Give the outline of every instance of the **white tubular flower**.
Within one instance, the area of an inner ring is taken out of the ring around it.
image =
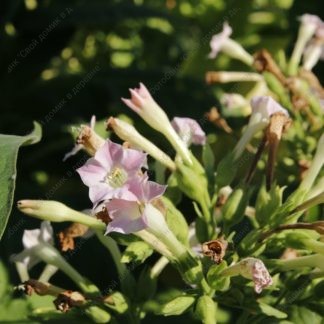
[[[144,84],[140,83],[140,88],[129,89],[131,94],[131,99],[126,99],[122,98],[122,101],[130,108],[134,111],[149,125],[154,129],[160,132],[165,136],[185,162],[191,165],[192,163],[189,150],[187,148],[175,131],[172,126],[169,119],[164,111],[156,102],[152,97],[150,93]]]
[[[269,124],[271,116],[276,113],[281,113],[289,116],[288,112],[278,103],[272,98],[268,96],[257,96],[252,98],[251,102],[252,110],[252,114],[246,129],[243,134],[243,135],[237,144],[234,149],[234,158],[237,159],[241,156],[246,146],[252,138],[256,133],[262,130]]]
[[[290,60],[288,68],[289,74],[293,75],[296,74],[298,66],[304,50],[308,41],[312,38],[317,29],[321,26],[322,22],[320,18],[314,15],[304,14],[300,19],[301,23],[299,29],[297,40]]]
[[[223,30],[219,34],[215,34],[210,41],[211,53],[209,54],[209,58],[215,58],[220,51],[226,54],[232,58],[237,59],[250,66],[253,64],[253,57],[248,53],[244,49],[240,44],[230,38],[230,36],[232,33],[232,29],[226,21],[223,26]]]
[[[11,261],[23,263],[29,269],[37,264],[42,261],[38,254],[44,248],[50,247],[54,244],[53,235],[53,231],[52,227],[48,221],[43,221],[41,225],[40,229],[29,230],[25,230],[23,236],[22,241],[24,249],[21,253],[11,256]]]
[[[313,39],[305,49],[303,57],[303,68],[310,71],[316,65],[319,60],[323,59],[324,55],[324,23],[322,22],[317,30]]]
[[[256,258],[249,257],[244,259],[236,264],[229,267],[224,270],[221,274],[223,276],[235,276],[240,275],[244,277],[253,281],[254,283],[254,288],[256,293],[261,293],[263,289],[269,286],[273,283],[272,279],[267,269],[264,264],[261,260]]]
[[[23,242],[24,250],[18,254],[11,256],[11,261],[25,265],[29,269],[41,261],[52,266],[50,270],[51,273],[57,268],[64,272],[68,276],[83,290],[87,287],[87,283],[83,277],[65,260],[54,246],[53,231],[52,227],[48,221],[42,221],[40,229],[29,230],[25,230],[23,236]]]
[[[123,140],[128,142],[132,147],[140,149],[146,152],[158,161],[173,171],[177,168],[173,160],[165,153],[150,141],[143,136],[136,130],[134,126],[117,118],[110,117],[107,122],[107,127],[113,130],[119,138]]]

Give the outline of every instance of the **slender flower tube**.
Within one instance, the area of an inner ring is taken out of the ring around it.
[[[257,293],[261,293],[263,289],[269,286],[273,283],[272,279],[267,269],[264,264],[261,260],[254,258],[251,257],[244,259],[237,263],[227,268],[219,274],[222,276],[235,276],[240,275],[248,279],[253,280],[254,284],[255,292]]]
[[[303,191],[308,192],[311,188],[312,187],[315,180],[322,168],[324,163],[324,133],[320,138],[318,143],[316,152],[311,165],[299,187],[300,190],[305,190]]]
[[[257,96],[252,98],[251,102],[252,110],[252,114],[250,118],[249,122],[241,138],[237,144],[234,149],[234,157],[236,161],[239,158],[243,152],[246,146],[250,141],[254,135],[258,132],[262,130],[269,125],[271,116],[277,113],[282,113],[288,117],[289,115],[286,109],[285,109],[278,103],[275,100],[268,96]]]
[[[107,140],[105,144],[97,151],[94,157],[89,159],[81,168],[76,169],[85,185],[89,186],[89,196],[94,205],[96,206],[102,201],[107,199],[116,198],[132,200],[136,200],[136,196],[133,192],[133,188],[138,180],[140,178],[144,176],[141,170],[142,167],[147,167],[147,155],[141,151],[126,148],[109,140]]]
[[[232,33],[232,29],[226,21],[223,26],[222,32],[215,34],[212,38],[210,42],[211,51],[208,58],[215,58],[218,54],[221,51],[226,54],[232,58],[237,59],[250,66],[253,64],[253,57],[248,53],[244,49],[240,44],[230,38],[230,36]]]
[[[150,141],[143,136],[136,130],[134,126],[117,118],[110,117],[107,122],[107,127],[115,132],[118,137],[127,142],[136,148],[139,148],[146,152],[158,161],[173,171],[177,168],[173,160],[165,153]]]
[[[307,43],[313,36],[316,31],[322,23],[321,19],[317,16],[313,15],[305,14],[300,18],[301,23],[299,29],[297,40],[289,63],[288,70],[289,74],[294,75],[296,74],[298,66],[304,50]]]
[[[91,228],[99,230],[105,230],[105,224],[101,221],[92,217],[72,209],[61,203],[56,201],[44,200],[20,200],[17,204],[19,210],[24,213],[30,216],[44,220],[55,222],[64,222],[69,221],[83,224]]]
[[[206,73],[206,81],[208,84],[215,83],[220,83],[241,82],[256,82],[263,81],[263,78],[261,74],[248,72],[237,72],[221,71],[213,72],[215,71],[210,71]]]
[[[179,137],[173,128],[166,114],[162,108],[157,104],[144,84],[140,83],[140,88],[130,89],[131,99],[126,99],[122,98],[123,102],[134,111],[149,125],[154,129],[160,132],[165,136],[175,149],[177,152],[186,163],[191,164],[190,152]]]
[[[285,260],[281,259],[276,260],[272,260],[273,264],[278,267],[281,271],[286,271],[307,267],[314,268],[318,268],[324,271],[324,255],[318,254],[311,254],[313,255],[304,256],[292,259]]]
[[[192,144],[200,145],[204,145],[206,142],[206,135],[204,131],[203,131],[198,123],[198,122],[193,119],[189,118],[185,118],[175,117],[172,121],[171,123],[173,127],[186,145],[188,147]]]
[[[89,284],[61,255],[57,249],[53,246],[54,242],[53,237],[53,229],[48,221],[41,222],[41,229],[25,230],[23,236],[23,242],[24,250],[18,254],[11,256],[11,261],[16,262],[20,262],[26,265],[28,269],[29,269],[41,261],[52,265],[58,268],[68,276],[85,292],[90,292],[88,288]]]
[[[310,43],[306,48],[303,55],[303,69],[311,71],[321,58],[322,59],[323,59],[324,53],[324,23],[322,23],[321,26],[320,30],[316,32],[316,36]]]

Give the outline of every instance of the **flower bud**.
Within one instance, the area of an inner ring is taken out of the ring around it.
[[[30,216],[44,220],[55,222],[63,222],[68,221],[80,223],[95,229],[104,230],[105,228],[105,224],[99,220],[72,209],[68,207],[62,203],[56,201],[44,200],[20,200],[17,204],[18,209],[22,212]]]
[[[115,132],[118,137],[127,142],[136,148],[139,148],[146,152],[158,161],[173,171],[175,170],[176,166],[172,159],[155,145],[139,133],[135,128],[135,127],[128,123],[117,118],[110,117],[107,122],[107,127],[111,129]]]
[[[162,133],[169,141],[184,161],[190,165],[192,162],[190,158],[190,153],[186,146],[177,134],[173,128],[165,112],[156,102],[152,97],[150,93],[144,84],[140,83],[140,88],[130,89],[131,99],[126,99],[122,98],[122,101],[129,107],[133,110],[149,125],[154,129]]]

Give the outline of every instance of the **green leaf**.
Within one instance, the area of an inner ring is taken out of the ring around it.
[[[160,313],[166,316],[176,315],[180,315],[186,311],[194,302],[195,298],[191,296],[179,296],[174,299],[163,305],[161,310]]]
[[[282,205],[282,198],[283,192],[286,187],[281,187],[274,185],[271,188],[270,192],[267,192],[265,185],[265,183],[263,183],[257,197],[256,206],[256,218],[261,226],[268,224],[272,216],[278,208]]]
[[[261,303],[259,303],[259,307],[262,313],[266,314],[267,316],[271,316],[276,318],[281,319],[287,318],[287,314],[267,304]]]
[[[138,264],[140,264],[144,262],[153,252],[153,250],[147,243],[142,241],[137,241],[139,242],[134,242],[129,245],[124,252],[122,257],[121,260],[122,263],[127,263],[134,262]]]
[[[207,177],[210,183],[211,182],[212,183],[213,182],[215,177],[214,175],[214,171],[215,159],[214,154],[209,143],[205,143],[207,144],[203,147],[202,156],[202,158],[203,164],[205,168]]]
[[[162,201],[166,208],[166,221],[170,229],[175,235],[179,241],[186,245],[188,245],[188,241],[189,233],[188,225],[182,213],[176,208],[172,202],[172,201],[165,197],[162,197]]]
[[[12,207],[15,187],[16,174],[17,172],[16,167],[18,151],[21,146],[34,144],[40,141],[42,132],[41,127],[38,123],[34,122],[34,128],[33,132],[28,135],[24,136],[8,135],[0,134],[0,150],[1,154],[0,165],[0,239],[1,239],[7,224]]]
[[[125,297],[119,292],[113,292],[109,297],[109,301],[105,302],[105,304],[106,306],[120,314],[122,314],[126,312],[128,310],[129,306]]]
[[[210,296],[200,296],[198,300],[196,305],[195,314],[201,321],[202,323],[207,324],[216,324],[216,319],[217,305]]]
[[[215,290],[224,291],[228,289],[230,285],[230,279],[231,278],[218,275],[227,267],[227,263],[224,260],[221,264],[217,265],[215,264],[210,267],[207,274],[207,281],[210,286]]]
[[[319,314],[312,311],[304,307],[292,306],[291,318],[290,316],[289,319],[290,320],[295,324],[310,324],[308,323],[315,324],[322,324],[322,318]]]

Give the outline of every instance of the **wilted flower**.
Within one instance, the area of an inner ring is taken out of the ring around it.
[[[263,129],[269,124],[271,116],[277,113],[285,114],[288,118],[289,115],[286,109],[285,109],[270,96],[256,96],[251,99],[252,113],[248,125],[243,135],[239,141],[234,149],[235,159],[237,159],[243,152],[245,147],[254,135],[254,134]]]
[[[190,164],[192,163],[191,161],[190,154],[187,148],[176,133],[173,128],[166,114],[162,108],[157,104],[144,84],[140,83],[140,87],[138,88],[130,89],[131,99],[126,99],[122,98],[123,102],[145,120],[147,124],[156,130],[162,133],[169,141],[173,146],[177,152],[182,158],[186,162]]]
[[[141,173],[141,168],[147,166],[147,155],[139,151],[131,149],[127,149],[120,145],[107,140],[105,144],[97,151],[94,157],[89,159],[81,168],[76,169],[85,185],[89,186],[89,196],[92,202],[96,205],[100,202],[107,199],[115,198],[132,200],[136,200],[136,196],[132,191],[132,187],[135,185],[139,178],[143,176]]]
[[[193,119],[189,118],[185,118],[175,117],[172,121],[171,123],[173,127],[176,131],[180,137],[185,143],[188,147],[192,144],[191,143],[199,145],[204,145],[206,142],[206,135],[198,123],[198,122]]]
[[[74,155],[80,151],[82,149],[84,149],[89,155],[93,156],[97,150],[98,149],[104,144],[105,140],[97,134],[94,130],[95,125],[96,121],[96,117],[92,116],[90,123],[90,125],[81,125],[78,136],[76,140],[76,144],[70,152],[66,153],[63,159],[63,161],[67,160],[70,157]]]
[[[240,60],[248,65],[252,65],[253,61],[253,57],[250,54],[246,52],[240,44],[230,38],[230,36],[232,33],[232,29],[226,21],[223,26],[223,30],[219,34],[215,34],[210,41],[211,53],[209,54],[209,58],[215,58],[220,51],[224,52],[224,53],[233,58]]]
[[[256,293],[261,293],[263,289],[269,286],[273,283],[272,279],[267,269],[264,264],[261,260],[256,258],[249,257],[244,259],[237,263],[225,269],[220,275],[227,276],[235,276],[240,275],[248,279],[253,280],[254,284],[254,288]]]

